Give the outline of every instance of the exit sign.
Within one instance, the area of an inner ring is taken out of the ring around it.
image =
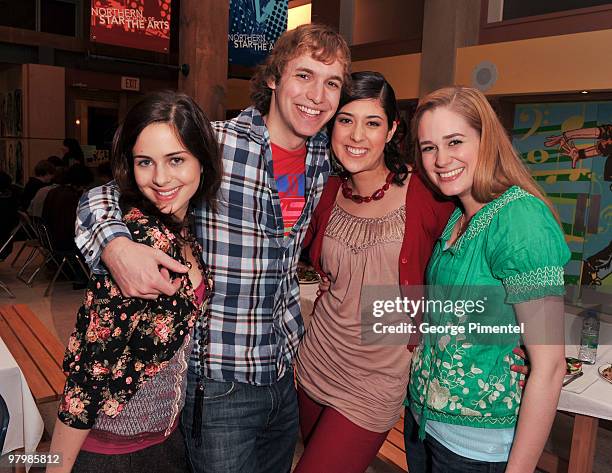
[[[134,91],[140,91],[140,80],[139,78],[131,77],[121,77],[121,89],[123,90]]]

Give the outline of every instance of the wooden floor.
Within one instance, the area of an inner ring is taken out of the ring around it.
[[[405,453],[403,431],[404,433],[404,413],[403,410],[400,419],[389,433],[386,440],[380,450],[378,455],[393,464],[406,471],[408,471]]]

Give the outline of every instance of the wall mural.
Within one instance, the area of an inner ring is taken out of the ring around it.
[[[572,252],[572,257],[566,268],[566,283],[608,292],[612,289],[611,265],[612,251],[612,102],[521,104],[516,106],[514,126],[512,136],[514,145],[538,182],[545,190],[558,210],[567,242]]]

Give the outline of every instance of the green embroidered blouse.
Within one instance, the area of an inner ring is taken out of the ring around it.
[[[490,299],[483,314],[474,311],[427,312],[423,321],[438,326],[463,326],[467,332],[423,337],[413,356],[411,378],[409,389],[411,408],[423,418],[460,425],[491,428],[509,428],[516,423],[522,392],[518,385],[519,375],[509,369],[512,364],[522,364],[523,360],[512,353],[520,335],[506,336],[489,335],[485,339],[470,336],[469,323],[476,323],[517,326],[513,304],[564,293],[563,266],[569,261],[570,253],[558,224],[548,208],[542,201],[515,185],[478,211],[472,219],[466,232],[447,249],[447,242],[462,211],[456,208],[436,245],[427,270],[427,283],[437,291],[437,298],[442,292],[454,300],[470,300],[476,294],[500,293],[502,297]]]

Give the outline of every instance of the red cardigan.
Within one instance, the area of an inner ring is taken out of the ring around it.
[[[431,256],[434,245],[446,225],[451,214],[455,207],[454,203],[442,200],[433,194],[426,186],[418,174],[414,173],[410,179],[406,196],[406,216],[404,236],[398,262],[399,270],[399,285],[423,285],[426,267]],[[338,177],[329,177],[319,202],[314,212],[302,246],[308,248],[311,261],[314,268],[323,276],[321,265],[322,242],[341,182]]]

